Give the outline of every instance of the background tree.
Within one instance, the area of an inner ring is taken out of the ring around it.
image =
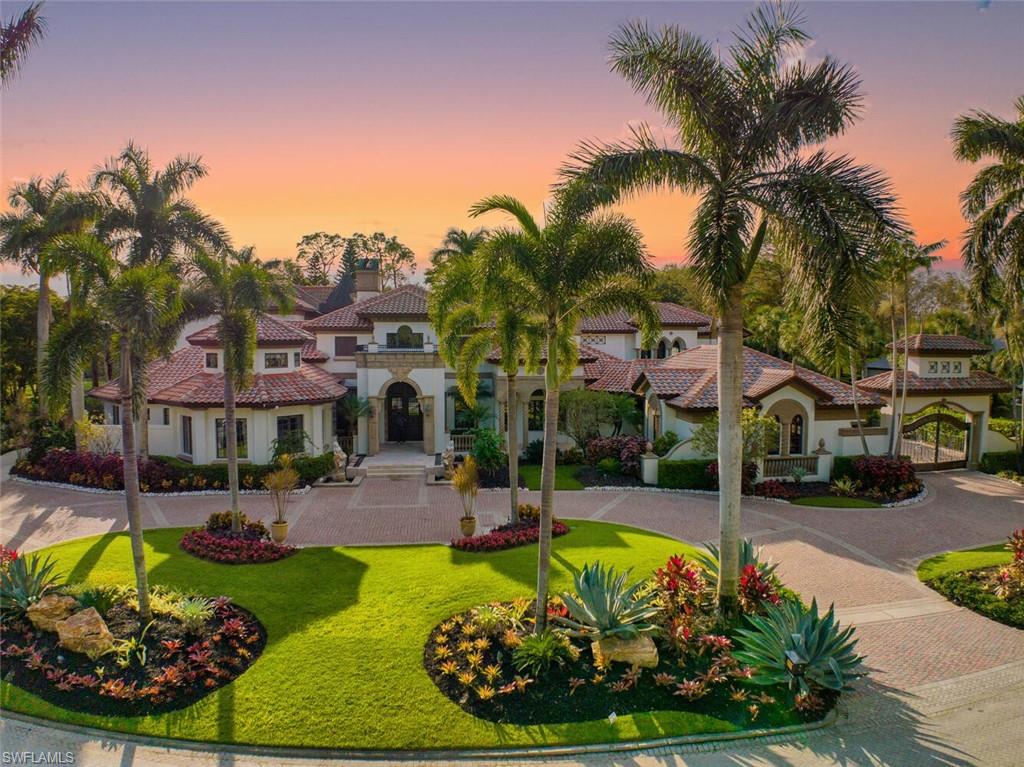
[[[520,200],[505,195],[482,199],[469,210],[472,217],[500,211],[512,217],[518,226],[495,230],[480,249],[485,281],[491,294],[516,285],[543,325],[545,382],[544,445],[541,475],[541,506],[536,609],[536,631],[545,629],[550,558],[557,437],[559,422],[559,390],[578,364],[578,351],[573,336],[581,319],[623,309],[637,318],[645,346],[653,345],[659,318],[648,300],[652,270],[640,234],[633,221],[619,214],[598,212],[599,203],[593,195],[570,185],[558,191],[542,228]]]
[[[354,394],[349,394],[337,402],[337,408],[346,426],[347,436],[355,437],[357,433],[359,418],[369,415],[371,410],[371,406],[368,399]]]
[[[415,256],[412,250],[402,243],[394,236],[389,236],[381,232],[376,232],[368,236],[358,232],[346,239],[345,254],[347,258],[356,260],[364,258],[377,259],[379,263],[382,287],[387,288],[389,284],[393,289],[407,281],[407,272],[414,275],[416,268]]]
[[[431,253],[431,269],[436,268],[449,259],[472,255],[484,240],[487,233],[486,228],[478,228],[469,233],[462,229],[452,227],[447,232],[440,246]]]
[[[611,39],[611,65],[660,113],[675,133],[678,149],[657,142],[647,127],[638,127],[628,141],[607,145],[584,144],[563,173],[566,182],[585,182],[608,203],[634,193],[670,188],[699,196],[689,235],[690,265],[705,295],[713,301],[719,320],[718,368],[721,565],[719,606],[726,615],[737,611],[740,530],[743,290],[758,260],[769,228],[775,248],[790,255],[792,288],[800,291],[816,345],[825,346],[852,340],[852,321],[846,306],[849,295],[863,291],[875,268],[875,243],[883,230],[901,231],[890,186],[880,173],[814,146],[843,132],[861,112],[860,82],[853,70],[827,55],[818,64],[787,63],[789,50],[808,41],[798,11],[791,6],[757,6],[727,50],[671,25],[653,33],[643,21],[624,25]]]
[[[19,391],[30,389],[34,395],[38,380],[36,364],[38,293],[36,289],[20,286],[0,285],[0,385],[2,385],[4,410],[11,405]],[[64,312],[64,299],[54,294],[52,308],[57,315]]]
[[[671,302],[701,311],[711,311],[712,307],[698,284],[695,272],[687,265],[667,265],[661,269],[655,271],[652,280],[651,296],[652,300]]]
[[[744,463],[763,461],[771,449],[779,444],[779,426],[774,417],[764,415],[756,408],[744,408],[741,417],[742,447],[741,454]],[[710,413],[694,431],[691,438],[691,444],[698,453],[708,456],[716,456],[719,452],[719,413]]]
[[[7,86],[19,70],[29,50],[43,38],[46,27],[46,19],[39,14],[43,2],[34,2],[17,17],[13,16],[0,27],[0,86]]]
[[[305,278],[308,284],[318,285],[331,284],[335,278],[335,271],[345,245],[343,238],[337,234],[320,231],[315,233],[304,235],[297,245],[297,260],[302,264]]]
[[[961,195],[962,212],[969,223],[961,248],[965,269],[970,278],[972,303],[977,315],[993,309],[998,313],[997,320],[1004,330],[1008,352],[1022,372],[1020,382],[1024,386],[1024,95],[1016,99],[1014,119],[1006,120],[985,111],[974,111],[958,118],[953,127],[954,152],[958,160],[974,163],[987,159],[993,162],[981,168]],[[1020,413],[1022,434],[1024,434],[1024,388],[1022,388]]]
[[[251,386],[253,361],[256,350],[258,317],[273,305],[286,314],[293,301],[293,285],[275,277],[275,273],[263,269],[255,259],[252,246],[237,251],[224,248],[213,256],[200,250],[194,253],[191,261],[196,277],[192,286],[206,297],[204,303],[218,315],[218,333],[224,356],[223,369],[224,426],[233,532],[241,532],[238,471],[236,393]]]
[[[295,285],[302,285],[306,284],[307,278],[302,265],[296,259],[271,259],[260,263],[265,270],[279,274],[284,279]]]

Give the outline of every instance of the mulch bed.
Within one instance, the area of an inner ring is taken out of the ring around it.
[[[583,465],[574,473],[574,477],[586,487],[636,487],[643,486],[642,482],[636,477],[619,473],[605,473],[594,467]]]
[[[464,551],[480,552],[504,550],[534,543],[539,540],[540,529],[539,522],[535,520],[524,520],[517,522],[504,524],[484,534],[453,539],[450,544],[454,548]],[[553,519],[552,524],[552,537],[558,537],[569,533],[570,529],[562,520]]]
[[[267,528],[258,520],[251,521],[241,514],[241,532],[232,532],[231,527],[231,512],[213,513],[204,527],[189,530],[181,539],[180,546],[186,552],[198,558],[222,564],[261,564],[280,560],[295,553],[297,548],[271,541]]]
[[[146,661],[142,666],[135,657],[126,668],[120,668],[113,653],[94,660],[59,646],[57,633],[35,629],[27,619],[4,620],[1,650],[5,680],[63,709],[104,716],[143,716],[186,708],[235,679],[260,658],[268,639],[263,625],[248,611],[222,597],[214,600],[215,614],[198,633],[187,632],[181,623],[166,615],[157,615],[145,635]],[[123,601],[110,608],[104,617],[115,640],[137,636],[142,629],[137,612]]]
[[[482,469],[478,470],[479,486],[486,489],[510,488],[508,465],[505,465],[493,470],[486,470]],[[526,488],[526,484],[520,475],[519,479],[519,488]]]
[[[906,499],[903,497],[891,496],[873,496],[859,492],[848,496],[839,496],[832,491],[830,483],[814,481],[809,482],[805,481],[800,483],[789,482],[783,483],[789,493],[787,500],[809,497],[848,497],[880,504],[894,503]]]

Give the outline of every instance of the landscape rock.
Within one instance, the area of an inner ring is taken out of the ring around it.
[[[658,650],[652,638],[645,634],[633,639],[620,639],[610,638],[592,642],[591,646],[596,664],[602,663],[621,662],[645,668],[652,668],[657,667],[659,660]]]
[[[56,624],[56,630],[59,636],[60,645],[71,651],[86,654],[90,659],[94,660],[113,647],[114,638],[100,614],[94,608],[90,607]]]
[[[72,613],[77,603],[75,599],[69,596],[60,594],[46,594],[26,610],[26,616],[37,629],[45,631],[56,631],[56,624],[68,618]]]

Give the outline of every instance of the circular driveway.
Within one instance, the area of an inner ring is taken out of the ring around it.
[[[981,473],[958,471],[924,475],[930,494],[920,505],[887,509],[822,509],[754,500],[743,502],[743,535],[764,546],[788,586],[824,605],[834,603],[840,620],[858,625],[859,651],[866,656],[871,675],[844,699],[837,726],[805,736],[799,744],[738,743],[718,746],[713,754],[653,750],[637,755],[586,756],[586,764],[730,764],[775,763],[781,764],[1018,765],[1024,742],[1024,633],[954,606],[916,581],[914,565],[932,553],[999,542],[1013,529],[1024,526],[1024,492],[1019,486]],[[291,542],[301,545],[351,545],[448,541],[457,531],[459,506],[452,489],[412,480],[367,480],[354,489],[314,489],[290,505]],[[123,498],[7,481],[0,492],[0,542],[28,551],[71,538],[126,529]],[[696,543],[717,538],[717,497],[623,490],[556,492],[556,515],[630,524]],[[80,756],[76,764],[109,764],[117,761],[110,748],[120,749],[120,764],[224,763],[226,754],[186,752],[120,743],[4,719],[0,732],[6,748],[33,750],[58,741]],[[142,506],[146,527],[195,526],[226,506],[225,496],[145,497]],[[507,492],[482,492],[477,503],[482,524],[496,524],[506,516]],[[243,495],[243,508],[250,517],[271,518],[269,498]],[[233,753],[231,764],[285,764],[283,757]],[[524,492],[520,501],[538,501],[539,493]]]

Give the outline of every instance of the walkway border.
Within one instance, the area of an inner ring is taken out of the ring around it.
[[[142,735],[53,721],[6,710],[0,714],[0,718],[66,733],[82,735],[104,741],[119,740],[137,745],[172,750],[268,758],[299,758],[345,760],[386,760],[394,762],[445,760],[451,761],[565,757],[602,754],[626,753],[664,748],[745,742],[767,744],[791,741],[800,735],[832,726],[839,717],[836,706],[819,721],[803,724],[726,733],[676,736],[654,739],[568,746],[544,746],[501,749],[434,750],[408,751],[308,748],[223,744]]]

